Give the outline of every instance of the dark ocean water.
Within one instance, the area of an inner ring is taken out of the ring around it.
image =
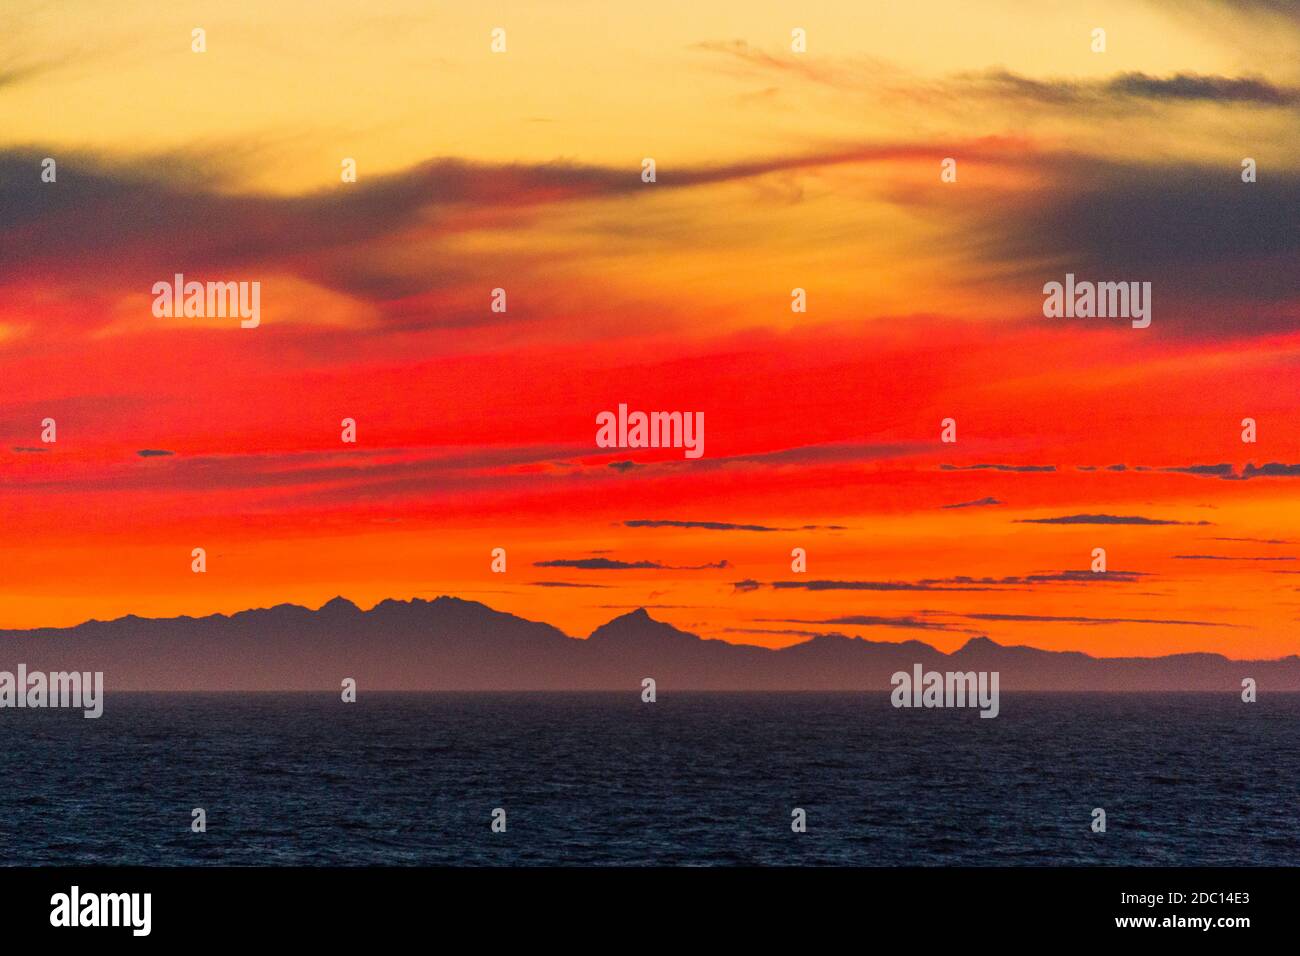
[[[109,695],[101,720],[85,720],[78,711],[0,710],[0,864],[428,865],[579,864],[993,865],[1030,864],[1294,865],[1300,862],[1300,695],[1266,695],[1251,705],[1232,695],[1002,695],[1000,717],[980,720],[974,710],[893,710],[884,694],[665,694],[651,705],[630,694],[366,694],[349,706],[333,695]],[[1093,834],[1089,826],[1094,806],[1107,810],[1108,833]],[[494,807],[507,810],[507,832],[494,835],[488,824]],[[190,832],[193,807],[207,809],[208,832]],[[807,810],[808,832],[791,833],[793,807]]]

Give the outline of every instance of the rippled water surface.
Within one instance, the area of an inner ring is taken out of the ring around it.
[[[1232,695],[1003,695],[998,719],[979,719],[975,711],[893,710],[884,694],[664,694],[648,705],[633,694],[366,694],[348,706],[332,695],[113,695],[99,721],[66,711],[0,710],[0,862],[14,864],[792,864],[873,865],[1012,864],[1300,864],[1300,695],[1275,695],[1247,705]],[[1108,832],[1094,835],[1089,826],[1094,806],[1107,811]],[[208,832],[191,833],[191,809],[207,810]],[[807,810],[808,832],[791,833],[791,810]],[[492,810],[506,809],[507,832],[490,832]]]

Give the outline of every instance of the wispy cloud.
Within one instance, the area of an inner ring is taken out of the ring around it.
[[[1160,625],[1223,628],[1233,628],[1241,626],[1226,623],[1175,619],[1114,618],[1044,615],[982,613],[962,614],[964,619],[988,622],[1064,623],[1088,625]]]
[[[1213,103],[1231,106],[1292,107],[1300,103],[1300,89],[1272,82],[1262,77],[1181,72],[1160,76],[1133,70],[1098,79],[1033,78],[1001,68],[958,74],[935,82],[912,76],[878,58],[811,58],[787,53],[770,53],[743,40],[698,42],[691,49],[725,58],[738,73],[788,77],[853,93],[880,88],[882,75],[888,77],[890,89],[898,92],[939,91],[950,97],[1005,100],[1011,98],[1044,106],[1119,110],[1142,103]]]
[[[942,509],[958,509],[974,507],[998,506],[1004,503],[998,499],[990,496],[979,499],[951,504],[943,505]]]
[[[1256,466],[1252,464],[1246,464],[1239,477],[1243,480],[1261,477],[1300,477],[1300,464],[1287,464],[1276,462],[1270,462],[1260,466]]]
[[[701,565],[688,566],[676,565],[666,565],[656,561],[642,560],[632,562],[605,558],[582,558],[580,559],[557,559],[534,562],[533,567],[545,567],[568,568],[587,570],[694,570],[723,569],[730,566],[727,560]]]
[[[586,589],[595,588],[599,589],[608,588],[608,585],[559,581],[533,581],[528,583],[532,586],[548,588],[581,588]]]
[[[704,41],[689,46],[692,51],[717,56],[739,75],[757,75],[784,76],[842,90],[864,88],[873,76],[878,78],[882,71],[894,72],[885,61],[875,58],[859,57],[852,59],[813,58],[785,52],[771,53],[742,39],[725,41]]]
[[[1183,466],[1172,466],[1158,469],[1165,472],[1190,474],[1201,476],[1226,477],[1235,477],[1235,471],[1233,465],[1226,463],[1212,465],[1202,464]]]
[[[692,528],[708,530],[731,531],[771,532],[789,530],[770,526],[747,524],[736,524],[724,522],[706,521],[659,520],[635,519],[623,521],[624,526],[631,528]]]
[[[1146,572],[1124,571],[1115,570],[1103,573],[1069,570],[997,577],[956,576],[908,581],[884,580],[828,580],[824,579],[775,581],[765,584],[751,579],[735,583],[732,587],[741,592],[754,591],[762,586],[780,590],[912,592],[943,591],[990,591],[1023,590],[1045,585],[1066,584],[1102,585],[1126,583],[1134,583],[1147,576]]]
[[[980,586],[951,586],[939,583],[892,581],[815,580],[804,581],[773,581],[769,586],[778,590],[797,589],[812,591],[878,591],[882,592],[931,591],[968,591],[991,590],[995,588]]]
[[[822,619],[755,619],[755,623],[782,623],[816,625],[829,625],[875,627],[922,630],[951,631],[968,632],[968,629],[958,628],[950,624],[918,618],[913,616],[844,615],[837,617]]]
[[[1231,463],[1201,463],[1186,465],[1162,466],[1154,466],[1115,464],[1107,466],[1107,471],[1118,472],[1133,471],[1137,472],[1182,474],[1236,481],[1270,477],[1300,477],[1300,464],[1292,464],[1277,462],[1269,462],[1261,465],[1247,463],[1239,469]],[[1079,466],[1081,470],[1095,470],[1095,466]]]
[[[1208,525],[1212,523],[1204,520],[1192,522],[1152,518],[1141,516],[1132,516],[1101,514],[1075,514],[1045,518],[1016,519],[1016,523],[1050,524],[1057,525],[1122,525],[1145,526],[1181,525]]]
[[[674,528],[725,531],[768,532],[778,532],[824,530],[846,530],[845,526],[833,525],[807,525],[792,527],[780,527],[752,524],[743,524],[713,521],[665,520],[634,519],[622,522],[628,528]]]
[[[636,200],[647,194],[743,181],[774,174],[920,158],[938,161],[954,143],[856,143],[844,147],[725,163],[677,167],[650,190],[625,168],[569,162],[494,164],[438,156],[396,172],[371,176],[345,190],[331,188],[290,196],[238,190],[231,175],[200,152],[128,157],[60,152],[58,189],[29,189],[26,185],[47,149],[0,149],[0,285],[36,275],[59,287],[74,287],[91,280],[105,297],[143,289],[184,262],[187,274],[242,272],[285,273],[369,307],[367,313],[392,326],[500,324],[502,316],[464,308],[458,294],[481,282],[473,256],[459,256],[446,242],[490,210],[509,210],[516,228],[524,228],[546,208],[601,199]],[[807,454],[837,460],[863,452],[826,447],[818,451],[773,453],[770,461],[800,463]],[[997,144],[969,143],[963,156],[1001,155]],[[408,255],[392,256],[391,243],[401,242]],[[90,322],[98,310],[83,310],[79,321]]]
[[[949,464],[940,464],[940,470],[949,471],[965,471],[988,470],[1015,473],[1045,473],[1058,471],[1056,465],[1015,465],[980,463],[969,465],[960,466]]]
[[[1261,562],[1284,561],[1294,561],[1298,559],[1290,556],[1236,556],[1193,554],[1181,554],[1172,556],[1176,560],[1223,561],[1248,561]]]
[[[1139,101],[1166,103],[1190,102],[1213,103],[1231,106],[1293,107],[1300,103],[1300,89],[1276,84],[1260,77],[1186,73],[1177,73],[1162,77],[1140,72],[1128,72],[1097,80],[1035,79],[1005,70],[991,70],[962,77],[967,95],[974,91],[993,97],[1012,97],[1055,107],[1117,108]]]

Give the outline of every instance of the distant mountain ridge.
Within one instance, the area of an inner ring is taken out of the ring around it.
[[[920,664],[928,671],[999,671],[1002,690],[1101,691],[1240,691],[1242,678],[1255,678],[1261,691],[1300,691],[1300,655],[1269,661],[1235,661],[1216,654],[1195,653],[1153,658],[1095,658],[1079,652],[1057,652],[1002,644],[977,636],[949,655],[919,641],[877,642],[835,634],[822,635],[779,650],[702,638],[656,620],[642,608],[610,620],[585,639],[573,638],[553,626],[495,610],[481,603],[443,596],[433,600],[384,600],[367,612],[338,596],[314,611],[292,603],[211,616],[156,619],[129,616],[107,622],[94,620],[72,627],[0,632],[0,671],[25,663],[30,671],[103,671],[109,690],[337,690],[345,677],[355,678],[361,690],[639,690],[642,677],[654,677],[661,694],[676,690],[836,690],[889,691],[891,674]]]

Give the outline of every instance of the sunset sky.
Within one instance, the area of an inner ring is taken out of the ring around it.
[[[75,624],[90,618],[222,613],[275,604],[456,595],[582,634],[633,607],[703,636],[779,647],[827,632],[955,649],[972,637],[1115,657],[1210,650],[1241,658],[1300,654],[1300,5],[1264,0],[1117,0],[1113,2],[551,2],[24,3],[0,10],[0,629]],[[596,414],[618,408],[705,413],[705,453],[596,447]],[[1151,327],[1116,318],[1044,318],[1042,286],[1065,278],[1152,283]],[[194,281],[260,281],[262,321],[154,316],[152,286],[179,273]],[[192,548],[206,548],[208,572],[191,573]],[[491,549],[507,549],[507,572],[491,573]],[[357,443],[340,441],[342,419],[356,419]],[[1242,442],[1242,419],[1256,419],[1258,442]],[[807,312],[791,311],[792,289],[807,290]],[[791,571],[794,547],[807,550],[807,572]],[[206,53],[191,52],[192,29],[206,30]],[[341,182],[343,159],[356,159],[357,182]],[[490,310],[496,287],[507,290],[507,313]],[[943,159],[956,159],[957,181],[940,181]],[[43,419],[56,419],[57,442],[42,443]],[[806,30],[807,52],[791,52],[793,29]],[[957,442],[939,441],[947,417],[956,419]],[[1241,181],[1245,157],[1256,160],[1258,181]],[[656,182],[642,182],[642,159],[655,159]],[[1110,570],[1089,570],[1099,546]]]

